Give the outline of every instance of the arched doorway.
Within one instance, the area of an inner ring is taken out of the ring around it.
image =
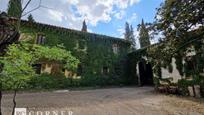
[[[139,75],[140,85],[143,85],[141,86],[146,85],[153,85],[153,72],[151,63],[144,61],[146,60],[142,60],[138,63],[139,67]]]

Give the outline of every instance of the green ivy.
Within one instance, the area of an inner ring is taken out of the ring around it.
[[[123,66],[120,61],[125,58],[129,50],[130,44],[130,43],[123,40],[117,38],[94,34],[67,29],[52,26],[38,23],[33,23],[33,25],[28,25],[26,21],[22,21],[21,32],[22,33],[32,36],[32,40],[29,40],[29,42],[34,42],[36,38],[37,33],[39,33],[39,32],[44,34],[46,38],[46,46],[55,46],[58,44],[62,44],[64,45],[66,50],[70,51],[73,56],[80,60],[80,64],[82,67],[82,72],[81,76],[95,75],[99,76],[103,75],[101,72],[102,68],[105,66],[109,68],[109,76],[116,76],[115,65],[118,65],[120,69]],[[114,54],[112,50],[112,44],[118,44],[119,46],[119,50],[118,54]],[[123,76],[124,70],[119,70],[121,71],[119,76]]]

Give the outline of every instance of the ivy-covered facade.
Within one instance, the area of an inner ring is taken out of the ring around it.
[[[162,46],[166,44],[164,43],[160,43],[142,48],[134,52],[128,54],[128,66],[127,77],[130,79],[134,80],[140,85],[148,85],[152,83],[150,82],[154,83],[155,87],[160,89],[167,93],[167,92],[180,94],[185,95],[189,95],[199,97],[204,97],[204,60],[204,40],[202,35],[194,40],[190,40],[185,43],[185,44],[180,45],[180,47],[175,50],[173,54],[168,53],[164,53],[165,49]],[[189,88],[194,90],[191,90],[195,93],[191,95]]]
[[[57,46],[55,45],[62,44],[67,50],[71,51],[72,55],[79,59],[80,63],[78,69],[74,72],[79,76],[83,77],[90,76],[98,76],[117,77],[121,77],[125,75],[125,69],[124,69],[126,62],[126,57],[129,51],[130,45],[130,43],[122,39],[91,33],[79,31],[69,29],[35,22],[21,21],[21,35],[20,40],[23,41],[27,41],[33,43],[40,43],[44,45],[53,46]]]

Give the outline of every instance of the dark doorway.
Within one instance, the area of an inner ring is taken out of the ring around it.
[[[153,72],[152,67],[150,63],[146,63],[146,62],[147,61],[143,60],[139,62],[139,69],[140,83],[142,86],[145,85],[153,85]]]
[[[147,85],[153,85],[153,74],[152,65],[149,63],[147,63],[146,66],[146,82],[145,80],[146,84]]]

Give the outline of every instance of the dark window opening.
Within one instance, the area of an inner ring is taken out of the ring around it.
[[[106,75],[110,72],[109,71],[108,67],[104,66],[106,67],[103,67],[102,73],[105,75]]]
[[[37,37],[36,44],[45,44],[45,36],[42,34],[38,34]]]
[[[35,69],[36,74],[41,74],[41,64],[34,64],[33,67],[34,71]]]
[[[188,57],[186,60],[185,67],[185,71],[186,77],[189,77],[196,72],[197,67],[195,58],[193,57]]]
[[[81,75],[83,71],[82,67],[83,66],[79,64],[77,70],[77,74],[80,75]]]
[[[62,72],[65,72],[65,68],[64,69],[63,67]]]

